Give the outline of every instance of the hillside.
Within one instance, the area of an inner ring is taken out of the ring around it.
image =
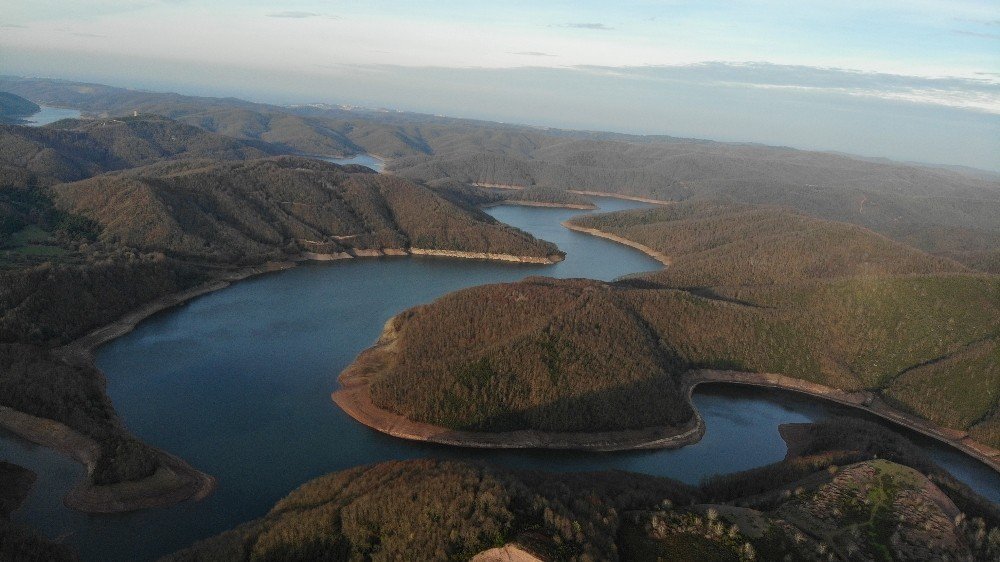
[[[207,259],[229,263],[252,263],[305,253],[334,254],[416,248],[519,256],[544,259],[558,255],[555,246],[507,226],[478,211],[454,205],[425,188],[402,179],[303,158],[283,158],[224,164],[199,162],[183,166],[155,167],[53,187],[55,204],[63,210],[89,218],[101,226],[101,241],[122,244],[144,251],[160,251],[175,257]]]
[[[850,278],[767,288],[740,289],[705,295],[630,281],[615,284],[537,279],[463,290],[398,316],[372,355],[362,356],[354,369],[366,372],[373,405],[410,419],[453,429],[500,432],[528,429],[553,432],[602,432],[661,426],[686,429],[692,416],[684,374],[691,369],[719,369],[782,374],[850,391],[885,390],[899,405],[952,428],[967,429],[992,415],[999,381],[974,370],[937,361],[933,376],[949,384],[908,385],[923,364],[999,338],[991,319],[1000,315],[1000,280],[973,276],[918,276],[914,277]],[[970,395],[970,385],[984,392]]]
[[[0,190],[0,225],[4,228],[0,251],[0,404],[5,426],[25,437],[63,450],[87,466],[88,476],[65,501],[75,508],[100,512],[148,508],[210,493],[214,482],[180,460],[137,441],[123,427],[104,391],[103,375],[91,365],[90,348],[155,312],[247,276],[294,266],[295,260],[412,253],[550,263],[563,257],[555,246],[498,222],[478,210],[449,202],[428,188],[358,166],[343,167],[303,157],[251,158],[274,151],[271,147],[229,139],[159,117],[142,117],[110,121],[64,122],[49,128],[10,127],[7,137],[26,159],[9,159],[16,181]],[[57,183],[64,170],[50,162],[75,162],[70,177],[117,169],[76,182]],[[68,348],[60,347],[103,326],[105,332]]]
[[[724,200],[740,203],[789,206],[815,217],[860,225],[927,252],[957,260],[972,268],[1000,273],[1000,184],[992,175],[780,147],[674,138],[546,129],[407,113],[322,107],[279,107],[232,99],[204,98],[137,91],[98,85],[46,80],[9,78],[0,80],[0,88],[36,99],[107,115],[131,114],[133,110],[169,116],[189,124],[243,139],[268,141],[285,150],[317,154],[349,154],[367,152],[391,158],[387,168],[395,174],[421,182],[449,179],[468,184],[480,183],[608,192],[673,201]]]
[[[41,108],[36,104],[27,99],[8,92],[0,91],[0,123],[16,122],[23,118],[30,116],[38,112]]]
[[[154,115],[144,115],[137,117],[123,117],[115,119],[65,120],[43,127],[0,126],[0,175],[4,186],[25,185],[31,186],[50,185],[58,182],[78,180],[109,171],[147,165],[167,159],[195,158],[230,159],[240,160],[278,154],[279,150],[264,143],[238,140],[206,132],[198,128]]]
[[[424,460],[386,463],[326,475],[305,484],[275,505],[268,515],[202,542],[164,559],[170,561],[313,559],[423,559],[462,560],[506,545],[526,553],[530,560],[829,560],[944,559],[988,560],[1000,553],[1000,534],[996,511],[926,460],[911,445],[876,426],[828,425],[795,427],[796,448],[810,451],[759,469],[718,477],[695,488],[667,479],[622,472],[565,474],[505,470],[461,463]]]
[[[777,373],[843,390],[875,392],[895,406],[948,427],[969,431],[995,447],[995,420],[1000,382],[979,369],[996,361],[997,326],[994,319],[1000,316],[1000,278],[969,274],[953,262],[935,258],[858,227],[814,219],[786,210],[725,205],[690,204],[580,218],[572,224],[603,228],[668,255],[673,264],[665,270],[612,283],[535,278],[516,283],[470,288],[402,313],[391,321],[379,342],[343,373],[341,382],[355,393],[364,384],[374,407],[409,420],[451,430],[496,433],[529,430],[552,432],[553,447],[561,432],[635,431],[658,427],[663,435],[687,432],[693,422],[688,397],[688,373],[700,369]]]
[[[863,228],[844,223],[817,219],[786,208],[711,202],[686,202],[646,210],[582,216],[571,221],[569,226],[598,230],[631,240],[669,257],[672,266],[652,275],[657,281],[676,287],[706,287],[726,285],[750,285],[783,284],[807,279],[873,275],[924,273],[965,272],[966,268],[950,260],[934,257]]]

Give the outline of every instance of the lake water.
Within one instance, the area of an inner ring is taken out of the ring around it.
[[[45,106],[40,106],[41,110],[33,115],[24,119],[25,125],[34,126],[41,126],[61,120],[70,118],[75,119],[80,117],[82,113],[78,110]]]
[[[384,169],[384,161],[377,157],[367,154],[359,154],[354,156],[345,158],[324,157],[320,158],[325,161],[341,165],[358,164],[368,167],[378,172],[382,172]]]
[[[555,243],[568,254],[566,261],[550,266],[412,257],[347,260],[301,267],[244,281],[148,319],[133,332],[99,349],[96,362],[108,377],[108,392],[126,425],[141,439],[172,452],[220,480],[217,492],[202,502],[115,516],[90,516],[63,509],[60,499],[84,469],[48,450],[12,438],[0,439],[6,459],[39,472],[37,489],[14,518],[79,547],[85,560],[142,560],[168,553],[265,513],[280,498],[308,479],[336,470],[393,459],[431,457],[485,461],[509,467],[570,471],[621,469],[671,477],[693,484],[715,472],[747,469],[780,460],[786,452],[776,426],[848,413],[848,409],[787,393],[717,385],[701,387],[693,399],[706,420],[707,433],[699,443],[676,450],[611,453],[470,450],[415,443],[388,437],[358,424],[329,401],[339,372],[377,338],[386,319],[403,310],[467,286],[517,280],[532,275],[613,279],[626,274],[660,268],[658,263],[631,248],[562,228],[559,223],[581,211],[507,206],[490,209],[493,216]],[[921,439],[933,456],[972,486],[1000,502],[1000,477],[988,468],[946,447]],[[641,204],[598,198],[602,210],[633,208]]]

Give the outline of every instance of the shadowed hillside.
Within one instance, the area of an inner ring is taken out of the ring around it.
[[[852,422],[829,422],[782,428],[793,439],[789,459],[755,470],[717,477],[695,488],[671,480],[623,472],[567,474],[504,470],[462,463],[431,461],[390,462],[333,473],[308,482],[279,502],[267,515],[165,558],[176,561],[213,560],[397,559],[462,560],[505,545],[518,549],[527,560],[807,560],[956,559],[989,560],[1000,552],[997,509],[944,473],[907,441],[875,425]]]
[[[36,104],[27,99],[8,92],[4,92],[0,91],[0,123],[15,123],[24,118],[33,115],[42,109]]]

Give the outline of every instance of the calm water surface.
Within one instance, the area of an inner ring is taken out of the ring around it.
[[[368,167],[378,172],[382,172],[384,168],[384,161],[377,157],[367,154],[361,154],[346,158],[323,157],[322,160],[333,163],[342,165],[357,164]]]
[[[558,244],[568,255],[564,262],[549,266],[425,258],[362,259],[312,265],[248,280],[151,318],[131,333],[99,349],[96,362],[108,377],[108,391],[127,426],[142,439],[178,455],[219,480],[218,490],[203,502],[116,516],[87,516],[61,508],[61,497],[84,469],[53,452],[10,438],[0,440],[6,458],[39,472],[38,488],[15,518],[75,544],[87,560],[151,559],[264,514],[278,499],[308,479],[339,469],[393,459],[431,457],[486,461],[511,467],[569,471],[622,469],[672,477],[692,484],[720,470],[737,471],[781,460],[786,449],[776,429],[780,423],[813,421],[847,410],[787,393],[720,386],[701,387],[693,400],[708,422],[704,440],[678,450],[617,453],[583,453],[540,451],[476,451],[409,442],[382,435],[353,421],[329,401],[339,372],[376,339],[386,319],[400,311],[461,288],[485,283],[513,281],[532,275],[613,279],[633,272],[657,269],[660,264],[629,248],[562,228],[559,223],[580,211],[521,207],[496,207],[489,212],[497,218]],[[982,464],[923,439],[931,454],[976,488],[1000,502],[1000,478]],[[602,211],[636,207],[639,203],[599,199]]]
[[[34,126],[42,126],[63,119],[78,118],[82,115],[79,110],[46,106],[40,106],[41,110],[31,116],[24,119],[25,125]]]

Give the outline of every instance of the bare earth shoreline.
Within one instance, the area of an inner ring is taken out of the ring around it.
[[[713,370],[692,370],[684,375],[683,385],[694,415],[687,424],[677,427],[652,427],[623,431],[595,432],[551,432],[528,430],[501,432],[486,432],[459,430],[411,420],[377,406],[372,402],[369,382],[393,361],[397,335],[396,316],[388,321],[381,336],[374,346],[364,351],[338,378],[341,388],[331,394],[332,400],[354,419],[375,430],[400,438],[462,447],[519,449],[530,448],[611,451],[676,448],[698,442],[705,433],[705,422],[691,400],[696,387],[702,384],[723,383],[791,391],[862,410],[947,444],[982,462],[1000,473],[1000,451],[971,439],[967,432],[939,427],[927,421],[897,410],[869,391],[850,392],[779,374]]]
[[[552,264],[564,259],[559,255],[544,257],[415,248],[401,249],[385,248],[354,251],[350,253],[326,254],[305,253],[288,261],[276,261],[229,272],[199,286],[155,299],[115,321],[96,329],[66,345],[53,350],[53,354],[70,364],[93,366],[93,351],[98,347],[130,332],[142,321],[162,311],[178,306],[195,298],[227,287],[235,282],[268,273],[290,269],[305,261],[326,261],[357,258],[413,255],[526,263]],[[93,485],[86,478],[75,486],[63,500],[67,507],[89,513],[118,513],[171,505],[186,500],[200,500],[211,494],[216,486],[216,479],[192,467],[180,458],[155,448],[163,466],[148,478],[106,486]],[[0,426],[29,441],[51,448],[72,458],[85,466],[89,474],[99,454],[100,446],[92,439],[61,423],[27,414],[8,407],[0,407]]]
[[[698,384],[722,383],[743,385],[791,391],[859,409],[954,447],[1000,473],[1000,450],[972,439],[967,432],[938,426],[929,421],[903,412],[885,403],[879,396],[869,391],[850,392],[779,374],[710,370],[697,370],[686,373],[683,381],[694,416],[688,424],[680,427],[653,427],[617,432],[545,432],[529,430],[506,432],[483,432],[456,430],[412,420],[378,407],[371,400],[369,381],[388,365],[392,358],[396,336],[395,317],[390,319],[377,343],[363,352],[339,377],[341,388],[330,395],[333,401],[356,420],[375,430],[401,438],[450,445],[480,448],[535,448],[604,451],[675,448],[698,442],[705,433],[704,421],[690,400]],[[634,248],[667,265],[671,258],[648,247],[609,233],[564,222],[566,228],[608,239]]]
[[[227,287],[234,282],[263,274],[289,269],[304,261],[325,261],[366,257],[421,255],[531,263],[557,263],[561,256],[534,257],[439,250],[390,248],[381,250],[359,250],[352,253],[326,254],[305,253],[289,261],[271,262],[230,272],[200,286],[154,300],[110,323],[92,331],[53,352],[70,364],[93,365],[93,351],[98,347],[131,331],[144,319],[198,297]],[[200,500],[211,494],[217,485],[214,478],[195,469],[181,459],[158,449],[165,466],[147,479],[110,486],[94,486],[83,480],[63,500],[69,508],[91,513],[117,513],[170,505],[187,500]],[[511,432],[506,443],[492,434],[474,433],[470,440],[497,443],[495,447],[510,448],[515,440],[520,448],[562,448],[605,451],[678,447],[699,441],[704,433],[704,422],[696,410],[692,422],[681,428],[650,428],[626,432],[555,434],[531,431]],[[414,431],[414,422],[375,407],[367,394],[367,381],[357,375],[345,377],[358,361],[341,374],[341,389],[333,393],[333,400],[356,420],[376,430],[403,438],[431,441],[460,446],[481,446],[455,436],[455,431],[434,426]],[[92,440],[62,424],[0,406],[0,425],[25,439],[66,454],[90,469],[100,447]],[[879,403],[872,409],[848,402],[840,402],[863,409],[951,445],[1000,472],[1000,451],[973,440],[964,432],[944,429]],[[601,237],[633,247],[669,266],[670,258],[647,247],[609,233],[562,223],[567,228]],[[816,394],[790,386],[781,386],[769,378],[756,383],[745,379],[716,381],[792,390],[837,401],[830,392],[843,392],[827,387],[827,393]],[[572,191],[577,194],[617,198],[657,204],[669,204],[665,201],[602,192]],[[689,398],[697,384],[714,382],[706,379],[695,382],[688,387]],[[749,377],[782,377],[749,373],[735,373]],[[782,376],[793,386],[805,381]],[[419,431],[438,436],[437,440],[421,437]],[[520,186],[489,185],[514,189],[524,189]],[[545,441],[564,443],[558,447]],[[541,206],[567,206],[547,203]]]

